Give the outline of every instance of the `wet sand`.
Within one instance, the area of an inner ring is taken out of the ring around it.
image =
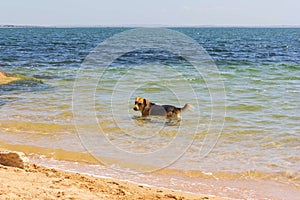
[[[28,162],[24,167],[16,167],[0,165],[0,199],[86,199],[123,199],[127,200],[132,199],[204,199],[217,200],[222,198],[205,196],[198,194],[193,194],[170,190],[162,188],[152,187],[121,181],[111,179],[95,177],[77,173],[63,171],[36,165]]]

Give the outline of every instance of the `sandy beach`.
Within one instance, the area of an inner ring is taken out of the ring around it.
[[[77,173],[63,171],[36,165],[32,163],[23,163],[14,152],[3,151],[0,154],[14,153],[7,157],[0,156],[0,199],[85,199],[127,199],[125,200],[134,199],[207,199],[216,200],[222,198],[204,196],[199,194],[186,193],[160,188],[146,186],[127,182],[104,178],[95,177]]]

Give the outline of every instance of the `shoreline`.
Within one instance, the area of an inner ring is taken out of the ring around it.
[[[163,171],[152,174],[136,174],[129,171],[121,172],[117,170],[100,165],[77,161],[58,160],[42,155],[32,154],[19,148],[17,149],[8,148],[4,145],[0,145],[0,167],[3,162],[1,155],[5,152],[18,152],[25,157],[26,162],[29,167],[22,170],[12,167],[0,168],[0,181],[4,183],[12,177],[16,177],[7,185],[0,184],[0,200],[6,192],[12,195],[18,194],[20,187],[23,187],[22,194],[27,196],[24,196],[20,199],[32,199],[27,197],[30,194],[40,195],[40,184],[31,184],[36,182],[46,184],[54,180],[48,177],[49,172],[56,171],[52,176],[62,181],[62,188],[60,188],[60,184],[56,183],[49,185],[45,191],[48,195],[52,195],[51,199],[55,198],[54,191],[48,188],[62,189],[62,191],[67,190],[74,185],[81,185],[80,180],[65,180],[65,176],[70,177],[81,175],[93,179],[93,184],[88,185],[94,188],[96,183],[102,187],[111,187],[103,180],[117,181],[121,188],[125,188],[124,183],[130,194],[135,194],[134,198],[131,196],[119,196],[115,198],[115,194],[111,190],[104,193],[111,196],[103,199],[137,199],[143,195],[142,199],[169,199],[162,196],[158,191],[165,191],[165,194],[170,194],[176,197],[172,199],[245,199],[249,198],[258,199],[264,198],[271,199],[297,199],[300,193],[299,187],[270,180],[246,178],[230,177],[218,176],[218,174],[209,174],[199,177],[192,171],[187,176],[178,174],[172,171]],[[86,190],[78,195],[76,191],[84,190],[80,187],[76,187],[75,191],[71,191],[70,195],[77,195],[75,199],[81,199],[81,194],[92,192],[90,195],[96,195],[92,191]],[[15,179],[27,180],[27,176],[31,177],[29,183],[22,183],[20,180],[18,186],[15,186]],[[153,189],[149,190],[140,190],[140,186],[147,188],[155,188],[158,190]],[[30,187],[38,189],[26,193]],[[195,198],[190,197],[186,198],[185,194],[197,196]],[[17,175],[10,173],[18,171]],[[66,181],[71,183],[66,187]],[[96,194],[104,192],[97,190]],[[93,196],[92,200],[99,197]],[[17,199],[9,197],[7,199]],[[145,198],[145,192],[148,192]],[[131,186],[127,187],[128,183]]]
[[[4,161],[11,160],[8,156],[8,158],[0,156],[0,198],[7,199],[123,199],[127,200],[132,199],[198,199],[221,200],[222,198],[206,195],[183,192],[158,187],[132,183],[127,181],[121,181],[116,179],[97,177],[90,175],[82,174],[74,172],[60,170],[49,167],[40,166],[29,162],[25,158],[24,165],[20,166],[15,166],[13,161],[8,164],[2,165]],[[25,155],[23,153],[1,150],[0,154],[11,153],[10,157],[16,160],[16,154],[21,155]]]

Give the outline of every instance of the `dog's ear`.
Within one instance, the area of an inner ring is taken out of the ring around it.
[[[149,100],[145,98],[143,99],[144,109],[149,110],[151,106],[151,104]]]

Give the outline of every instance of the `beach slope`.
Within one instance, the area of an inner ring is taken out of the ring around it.
[[[12,166],[13,161],[7,162],[3,159],[6,159],[8,154],[5,151],[5,156],[2,156],[2,160],[0,166],[0,199],[85,199],[108,199],[113,200],[122,199],[126,200],[133,199],[195,199],[221,199],[216,197],[211,197],[195,194],[186,193],[160,188],[152,187],[121,181],[105,178],[101,178],[72,172],[68,172],[36,165],[31,163],[27,163],[23,165]],[[18,163],[20,163],[20,159],[13,154],[9,154],[16,158]],[[3,165],[6,162],[10,166]]]

